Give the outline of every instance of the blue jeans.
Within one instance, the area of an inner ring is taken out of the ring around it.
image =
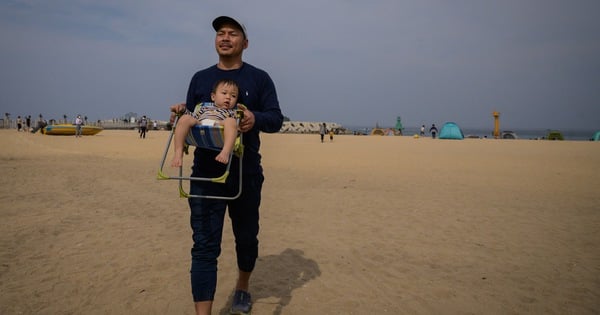
[[[261,198],[261,191],[264,178],[262,174],[244,176],[242,194],[238,199],[229,201],[197,198],[189,198],[189,204],[191,212],[190,223],[193,233],[192,237],[194,244],[191,250],[191,285],[194,302],[214,300],[217,281],[217,259],[220,254],[225,211],[228,209],[236,244],[237,265],[240,270],[247,272],[253,271],[258,254],[259,210]],[[198,194],[235,195],[237,191],[238,179],[236,174],[230,174],[226,184],[220,184],[207,182],[191,181],[190,186],[190,194]]]

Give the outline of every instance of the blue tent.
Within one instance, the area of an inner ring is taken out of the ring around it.
[[[456,139],[460,140],[464,139],[464,135],[462,131],[458,125],[456,123],[452,122],[448,122],[443,125],[443,126],[439,134],[439,139]]]

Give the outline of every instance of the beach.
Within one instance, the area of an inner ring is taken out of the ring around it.
[[[255,314],[600,314],[600,142],[582,141],[495,140],[491,139],[435,140],[428,138],[369,136],[335,136],[333,142],[320,143],[319,135],[281,134],[261,134],[265,182],[263,188],[259,258],[250,284]],[[136,131],[105,130],[95,136],[73,137],[20,133],[13,130],[0,130],[2,184],[0,188],[0,314],[194,314],[189,279],[191,236],[187,200],[179,197],[176,181],[157,180],[157,173],[169,132],[151,131],[141,140]],[[237,274],[233,238],[227,217],[219,263],[218,285],[213,314],[227,314]]]

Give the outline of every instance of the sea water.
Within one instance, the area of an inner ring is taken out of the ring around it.
[[[589,141],[597,130],[575,129],[567,129],[563,130],[555,130],[561,132],[565,140],[572,140]],[[511,129],[510,131],[516,134],[518,139],[541,139],[545,138],[551,129],[524,129]],[[469,128],[461,128],[465,137],[470,136],[482,138],[493,138],[493,129]],[[403,130],[403,136],[411,136],[420,134],[420,127],[405,127]],[[346,127],[349,131],[363,134],[370,134],[372,127],[355,127]],[[429,130],[430,126],[426,126],[425,131],[426,136],[430,136]],[[437,126],[438,130],[438,136],[442,126]],[[392,128],[394,127],[379,127],[383,129]],[[510,130],[501,130],[505,132]]]

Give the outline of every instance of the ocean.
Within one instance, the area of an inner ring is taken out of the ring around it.
[[[574,130],[566,130],[557,130],[562,133],[565,140],[570,140],[589,141],[597,130],[589,130],[584,129]],[[550,129],[511,129],[510,131],[515,133],[518,139],[540,139],[546,136]],[[461,128],[465,137],[470,136],[493,138],[493,129]],[[343,126],[351,131],[365,134],[369,134],[373,127],[353,126],[349,127]],[[405,127],[403,130],[403,135],[408,136],[412,136],[420,133],[420,127]],[[430,126],[426,126],[426,136],[430,136],[429,131]],[[442,126],[438,126],[438,130],[440,130]],[[383,128],[394,128],[392,127],[380,127]],[[509,130],[501,130],[505,132]]]

